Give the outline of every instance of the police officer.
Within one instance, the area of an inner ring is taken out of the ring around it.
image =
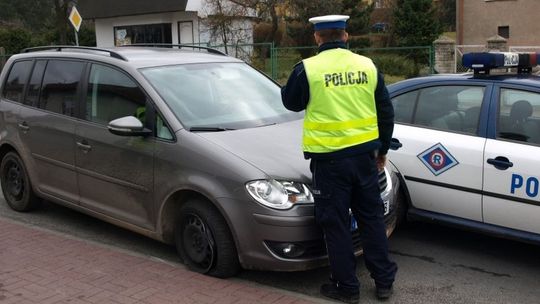
[[[314,36],[319,48],[319,54],[297,64],[282,91],[282,101],[286,108],[292,111],[306,110],[303,128],[303,148],[305,157],[311,159],[310,165],[313,175],[313,193],[315,197],[315,218],[324,233],[331,271],[330,282],[321,286],[322,295],[348,303],[356,303],[359,299],[359,284],[356,274],[356,260],[352,243],[350,209],[360,225],[366,267],[370,272],[376,286],[376,296],[380,299],[386,299],[391,296],[397,265],[389,259],[385,225],[383,220],[384,208],[378,184],[378,171],[384,167],[393,129],[393,108],[383,78],[369,58],[355,54],[345,48],[348,34],[345,30],[349,16],[330,15],[310,18],[315,30]]]

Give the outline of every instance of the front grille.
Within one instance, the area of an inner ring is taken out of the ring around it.
[[[381,170],[378,175],[378,179],[379,187],[381,193],[384,192],[388,185],[388,183],[386,175],[385,170]]]

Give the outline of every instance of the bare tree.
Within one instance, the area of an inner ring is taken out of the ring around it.
[[[68,10],[71,6],[72,1],[68,0],[53,0],[54,2],[55,16],[55,20],[56,28],[58,32],[58,40],[60,44],[67,44],[68,38],[68,32],[69,28],[68,21]]]
[[[227,0],[205,0],[203,9],[206,16],[202,22],[209,33],[211,42],[221,42],[224,46],[226,54],[228,51],[228,46],[231,44],[236,44],[240,42],[246,42],[252,35],[251,26],[248,26],[247,23],[250,17],[254,16],[254,12],[253,9],[246,5]]]
[[[276,35],[278,31],[279,23],[278,9],[283,8],[287,1],[288,0],[230,0],[239,5],[250,8],[256,10],[258,18],[270,21],[271,25],[271,29],[263,41],[267,42],[271,42],[276,40]]]

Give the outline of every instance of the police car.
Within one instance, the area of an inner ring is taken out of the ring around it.
[[[540,244],[540,77],[531,73],[533,67],[540,63],[540,54],[532,53],[472,53],[463,55],[463,64],[475,72],[459,75],[438,75],[405,80],[388,86],[395,110],[396,124],[393,137],[393,150],[389,154],[389,158],[399,171],[402,181],[402,193],[406,203],[402,209],[407,218],[432,221],[459,226],[499,236]],[[506,73],[497,73],[502,68]]]

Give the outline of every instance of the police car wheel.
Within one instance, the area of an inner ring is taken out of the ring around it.
[[[20,212],[27,212],[39,207],[41,200],[34,194],[27,171],[20,157],[15,152],[8,152],[2,160],[0,165],[1,179],[1,185],[4,197],[11,209]]]
[[[397,201],[395,214],[396,218],[396,227],[399,227],[406,224],[407,218],[407,208],[408,210],[407,198],[405,194],[403,189],[400,189],[397,196],[396,203]]]
[[[205,201],[200,199],[188,201],[181,209],[179,219],[177,222],[175,232],[175,239],[177,250],[186,265],[193,271],[217,277],[224,278],[234,276],[240,269],[237,252],[234,241],[225,220],[215,208]]]

